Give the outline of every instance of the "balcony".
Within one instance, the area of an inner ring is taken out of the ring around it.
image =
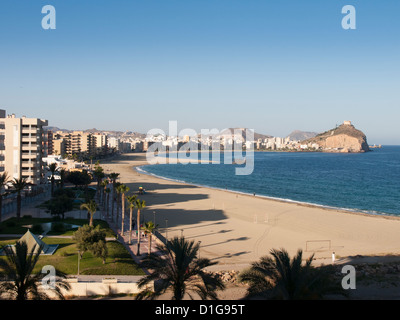
[[[38,148],[39,150],[39,145],[35,144],[23,144],[22,146],[22,150],[25,151],[33,151],[37,152]],[[3,150],[5,149],[1,149],[1,148],[0,146],[0,150]]]
[[[38,131],[38,129],[36,128],[22,128],[22,134],[28,134],[37,135]]]
[[[28,159],[34,159],[36,160],[38,158],[39,154],[37,153],[22,153],[22,158],[23,160]]]
[[[22,142],[26,142],[35,143],[35,145],[38,141],[38,138],[35,136],[22,136]]]

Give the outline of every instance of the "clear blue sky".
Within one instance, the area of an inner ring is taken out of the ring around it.
[[[400,0],[278,0],[128,0],[124,1],[30,0],[0,0],[0,107],[11,113],[48,119],[50,125],[71,129],[133,130],[145,133],[152,128],[168,129],[168,120],[178,120],[179,129],[192,128],[198,131],[203,128],[247,127],[266,134],[285,136],[295,129],[322,132],[345,120],[352,120],[356,127],[364,131],[370,143],[400,144]],[[57,30],[46,31],[41,28],[42,6],[52,4],[57,11]],[[357,30],[342,30],[342,7],[348,4],[354,5],[357,11]]]

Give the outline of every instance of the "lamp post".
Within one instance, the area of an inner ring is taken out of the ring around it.
[[[181,239],[183,237],[183,233],[184,229],[181,229]]]
[[[80,272],[80,250],[78,250],[78,271],[77,275],[79,276]]]
[[[154,225],[156,225],[156,213],[157,212],[153,211],[153,215]]]

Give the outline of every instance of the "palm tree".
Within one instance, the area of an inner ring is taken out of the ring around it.
[[[218,262],[212,262],[206,258],[198,258],[199,244],[193,241],[188,241],[183,237],[175,237],[165,244],[156,246],[162,254],[156,254],[152,253],[144,258],[139,265],[143,268],[151,269],[152,273],[140,279],[138,283],[138,288],[144,288],[136,297],[136,299],[154,299],[164,293],[169,289],[173,290],[173,300],[182,300],[186,292],[193,299],[191,292],[194,291],[199,295],[201,299],[217,299],[216,291],[224,289],[225,287],[222,281],[215,275],[206,272],[202,269],[216,264]],[[159,284],[155,287],[153,292],[146,288],[151,282],[161,280]]]
[[[15,178],[14,179],[12,182],[12,184],[14,188],[13,192],[16,193],[17,193],[17,219],[20,219],[21,211],[21,204],[22,198],[21,193],[24,189],[25,187],[29,185],[26,178],[20,178],[22,179]]]
[[[154,222],[150,221],[148,222],[146,222],[144,228],[143,228],[145,233],[148,237],[149,240],[148,251],[149,256],[151,254],[152,236],[153,232],[157,227],[158,229],[158,225],[155,225]]]
[[[107,211],[106,215],[108,219],[109,215],[109,197],[111,192],[112,191],[108,188],[105,189],[106,199],[106,207],[107,208],[106,211],[107,209],[106,213]]]
[[[63,188],[64,188],[65,181],[66,179],[67,173],[66,169],[62,168],[59,172],[60,172],[60,187]]]
[[[145,208],[145,203],[144,199],[142,202],[140,199],[136,199],[135,201],[135,205],[137,209],[137,231],[138,229],[137,238],[138,236],[137,245],[137,255],[140,255],[140,238],[141,240],[140,231],[140,216],[141,210]]]
[[[51,195],[52,197],[54,192],[54,188],[55,180],[54,175],[57,169],[57,165],[56,163],[52,163],[49,165],[49,169],[51,173]]]
[[[121,195],[122,209],[121,207],[122,214],[122,218],[121,233],[122,237],[124,234],[124,229],[125,211],[125,193],[127,193],[130,189],[129,187],[123,184],[121,184],[118,188]]]
[[[270,252],[272,257],[267,256],[261,257],[260,261],[253,262],[250,268],[244,271],[240,275],[240,280],[249,284],[248,292],[247,296],[250,297],[258,295],[262,295],[272,299],[282,299],[286,300],[303,299],[320,299],[327,294],[345,294],[341,285],[333,283],[331,279],[332,271],[327,272],[327,269],[319,268],[315,268],[311,266],[314,255],[307,259],[304,265],[302,265],[302,250],[298,250],[296,255],[291,260],[288,253],[285,249],[277,250],[273,248]]]
[[[135,204],[137,197],[136,195],[132,195],[127,197],[127,200],[129,204],[130,214],[130,221],[129,238],[129,244],[132,244],[132,227],[133,211],[134,207],[135,209]]]
[[[102,188],[101,197],[101,201],[104,207],[105,203],[105,190],[107,186],[109,183],[110,182],[106,179],[104,180],[100,183],[100,187]]]
[[[39,258],[42,247],[35,253],[36,246],[35,244],[29,253],[27,243],[18,241],[15,245],[15,250],[7,246],[3,247],[8,259],[0,259],[0,266],[12,281],[4,281],[0,282],[0,292],[9,296],[9,298],[19,300],[26,300],[30,298],[36,300],[49,300],[50,298],[44,290],[40,290],[39,286],[46,274],[44,273],[40,273],[32,275],[33,270]],[[64,281],[65,275],[57,271],[57,275],[54,282],[54,287],[49,285],[48,287],[56,294],[59,299],[64,299],[64,297],[61,290],[70,290],[70,285]]]
[[[123,184],[119,182],[116,182],[115,185],[115,191],[116,209],[116,224],[118,225],[119,214],[120,200],[120,186]]]
[[[2,220],[2,205],[3,197],[7,195],[9,193],[4,190],[4,193],[3,190],[7,184],[9,180],[9,176],[8,176],[7,172],[4,172],[0,174],[0,223]]]
[[[96,196],[99,197],[100,195],[100,189],[102,180],[105,176],[105,174],[103,168],[97,163],[96,162],[95,169],[93,172],[93,174],[95,178],[97,183],[96,188]]]
[[[113,186],[112,191],[112,211],[111,209],[112,221],[114,218],[114,205],[115,195],[116,189],[115,191],[116,185],[116,181],[119,175],[119,173],[116,173],[114,172],[109,174],[109,177]]]
[[[93,217],[96,212],[98,208],[97,204],[94,200],[90,200],[89,202],[81,204],[80,209],[84,209],[87,210],[88,214],[90,217],[90,219],[89,226],[93,226]]]

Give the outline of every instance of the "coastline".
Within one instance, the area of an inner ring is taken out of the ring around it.
[[[149,175],[155,178],[185,184],[202,188],[207,188],[213,190],[217,190],[241,195],[246,196],[258,198],[285,203],[314,208],[318,208],[322,209],[351,214],[364,215],[374,217],[378,217],[390,219],[400,220],[400,216],[395,215],[386,213],[376,213],[364,211],[348,208],[342,208],[307,202],[304,202],[288,199],[274,197],[258,194],[253,195],[253,194],[235,190],[229,189],[225,189],[211,186],[192,183],[181,180],[160,176],[146,171],[141,168],[145,165],[136,165],[132,168],[140,173]]]
[[[187,238],[201,242],[201,252],[210,259],[218,261],[221,269],[221,264],[235,269],[242,268],[267,253],[273,248],[284,248],[293,254],[299,249],[303,250],[305,256],[314,254],[319,263],[330,263],[332,251],[336,252],[338,258],[359,255],[377,255],[400,254],[400,251],[396,245],[400,239],[398,231],[400,226],[400,218],[324,207],[305,203],[297,203],[221,189],[193,185],[137,171],[137,167],[148,164],[143,153],[132,153],[123,155],[101,165],[106,168],[106,173],[120,172],[121,182],[126,184],[135,192],[140,184],[149,192],[141,198],[147,202],[146,219],[152,220],[154,212],[160,233],[169,237],[183,235]],[[168,219],[168,227],[164,221]]]

